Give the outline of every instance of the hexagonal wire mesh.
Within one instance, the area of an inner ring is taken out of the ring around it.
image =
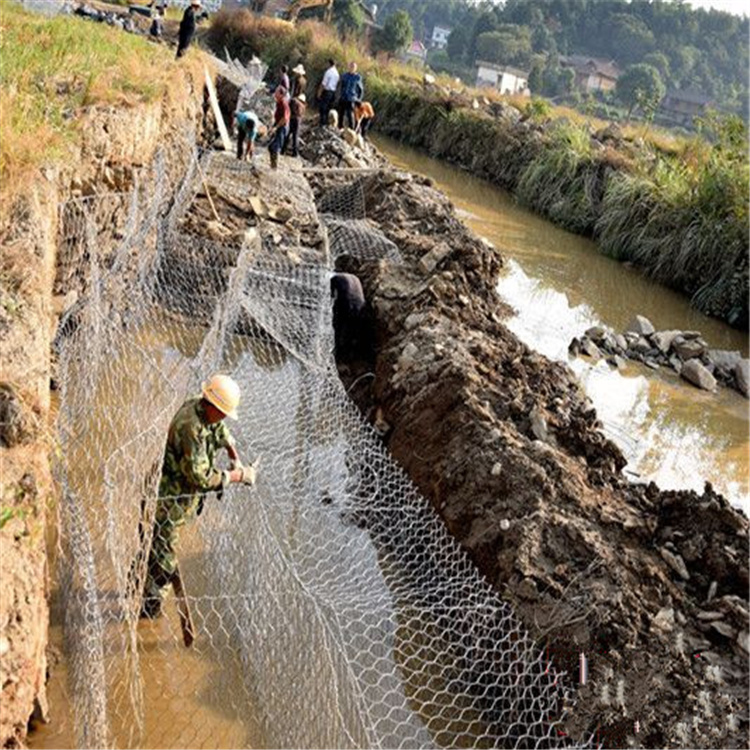
[[[200,186],[192,165],[169,212],[162,180],[156,179],[156,195],[113,196],[63,205],[59,285],[82,292],[61,323],[56,346],[58,358],[62,562],[60,570],[78,741],[83,746],[236,747],[570,747],[554,726],[569,706],[570,695],[505,603],[483,579],[347,397],[334,363],[329,280],[332,258],[343,252],[398,259],[398,250],[360,216],[344,220],[356,186],[324,201],[331,253],[314,264],[273,258],[250,234],[243,243],[222,244],[185,233],[177,220]],[[196,392],[202,377],[220,369],[241,383],[244,398],[232,430],[243,458],[263,457],[256,487],[232,486],[221,498],[207,497],[203,514],[183,529],[177,552],[197,635],[191,649],[182,645],[177,607],[168,598],[161,620],[138,620],[161,463],[169,421],[186,396]],[[227,190],[250,173],[228,169]]]

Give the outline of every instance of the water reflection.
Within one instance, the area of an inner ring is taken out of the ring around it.
[[[691,308],[685,297],[644,278],[639,272],[600,254],[591,241],[565,231],[517,205],[512,196],[452,166],[379,136],[375,142],[397,166],[426,174],[452,200],[467,223],[503,251],[508,270],[499,283],[499,293],[518,313],[507,325],[530,346],[553,359],[567,361],[567,343],[590,326],[601,323],[621,331],[636,312],[648,316],[659,329],[679,328],[701,330],[711,347],[740,350],[747,357],[749,344],[746,335]],[[620,374],[604,363],[593,366],[581,359],[570,362],[596,407],[607,433],[621,446],[630,463],[627,469],[634,478],[655,479],[662,487],[701,489],[707,479],[737,504],[748,510],[748,424],[747,401],[727,388],[714,395],[702,392],[681,382],[672,372],[652,373],[634,364]]]

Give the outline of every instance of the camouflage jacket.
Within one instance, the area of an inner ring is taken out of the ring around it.
[[[195,511],[198,503],[198,495],[214,490],[222,490],[228,484],[228,474],[216,468],[215,463],[219,450],[233,444],[233,439],[224,421],[213,424],[205,422],[201,397],[187,400],[180,408],[171,422],[163,461],[159,492],[159,506],[157,510],[157,521],[171,520],[176,523]]]

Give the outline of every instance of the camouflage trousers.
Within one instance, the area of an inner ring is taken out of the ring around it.
[[[172,581],[178,562],[176,551],[180,531],[185,524],[194,517],[198,501],[196,497],[193,502],[185,505],[184,501],[177,503],[170,499],[164,501],[159,498],[147,565],[143,596],[143,605],[145,612],[154,615],[158,614],[166,591]]]

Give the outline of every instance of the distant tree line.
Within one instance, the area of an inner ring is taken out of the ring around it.
[[[560,55],[581,54],[615,60],[624,71],[634,65],[646,65],[657,72],[659,81],[648,87],[650,92],[671,89],[694,89],[713,99],[719,107],[748,116],[748,19],[716,10],[692,9],[687,3],[655,0],[507,0],[502,6],[465,0],[383,0],[379,4],[378,19],[381,23],[399,9],[410,15],[416,39],[428,39],[435,24],[453,28],[443,60],[446,68],[471,68],[477,59],[517,66],[529,71],[531,91],[553,96],[570,91],[572,76],[560,64]],[[640,83],[653,76],[640,68]]]

